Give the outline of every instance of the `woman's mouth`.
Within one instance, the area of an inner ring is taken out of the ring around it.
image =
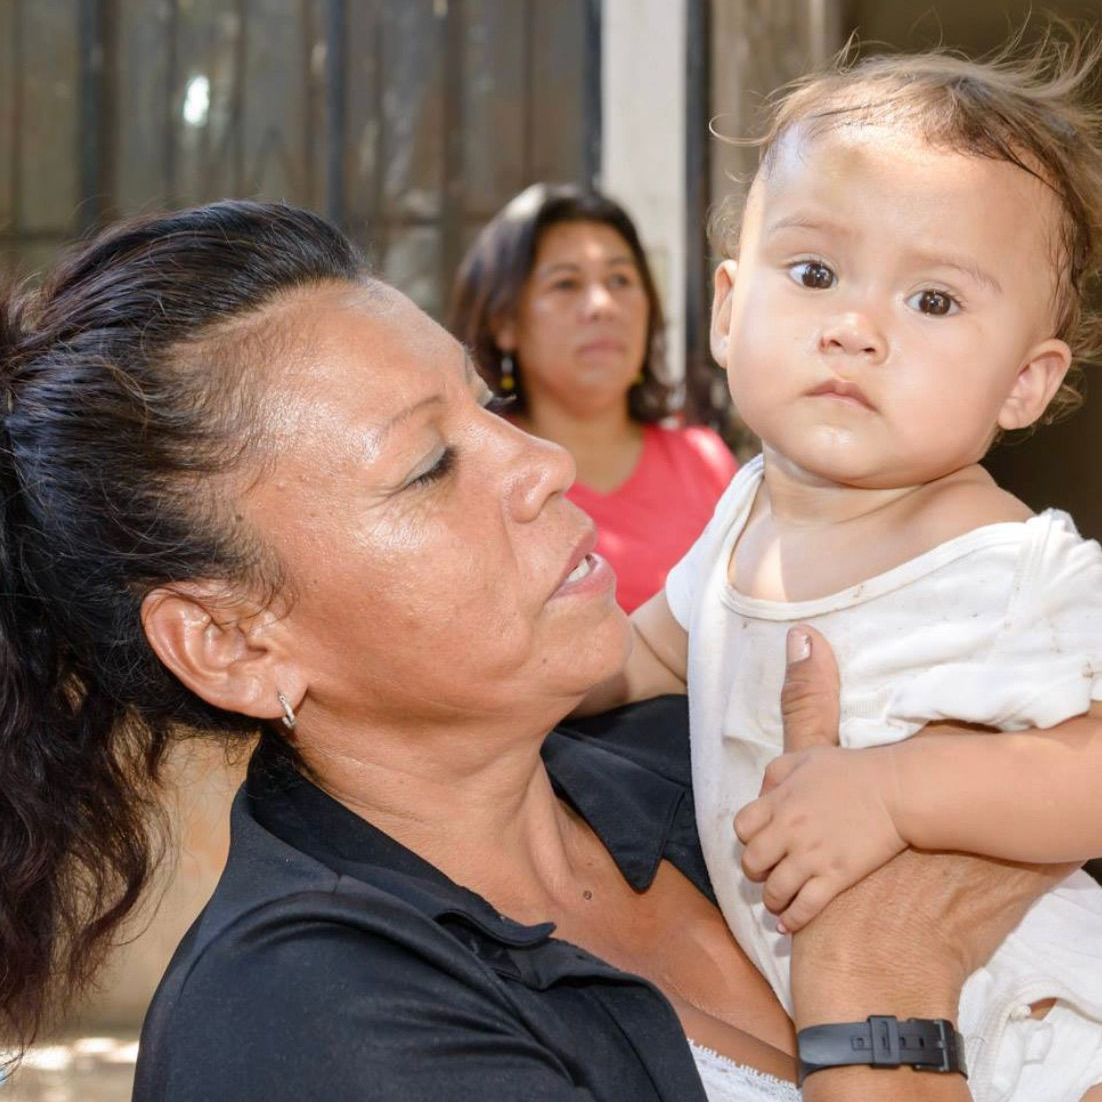
[[[594,557],[588,553],[567,576],[562,584],[569,584],[579,580],[591,573],[596,564]]]
[[[614,588],[615,577],[606,560],[595,551],[596,534],[593,530],[583,537],[570,560],[574,563],[564,574],[552,594],[553,598],[591,593],[602,592]]]
[[[610,338],[604,338],[587,342],[578,347],[578,352],[582,355],[623,354],[625,347],[622,341]]]
[[[615,575],[605,559],[594,552],[586,554],[565,577],[554,592],[553,597],[592,595],[605,595],[615,590]]]

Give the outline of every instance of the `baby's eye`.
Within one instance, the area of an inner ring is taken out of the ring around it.
[[[959,311],[960,307],[959,302],[946,292],[927,289],[916,293],[906,300],[907,305],[928,316],[949,316]]]
[[[805,260],[793,265],[788,269],[790,277],[796,282],[809,289],[830,289],[836,282],[836,275],[830,267],[818,260]]]

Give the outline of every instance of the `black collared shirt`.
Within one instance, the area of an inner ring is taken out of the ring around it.
[[[553,936],[553,924],[518,924],[321,791],[295,771],[276,739],[262,741],[233,807],[230,858],[216,893],[182,943],[159,987],[143,1028],[134,1102],[275,1102],[389,1100],[405,1102],[597,1102],[705,1102],[680,1024],[668,1002],[654,987]],[[628,882],[639,891],[649,886],[663,858],[712,896],[696,834],[689,782],[687,719],[684,698],[669,697],[588,721],[562,725],[547,738],[542,754],[555,788],[594,828]]]

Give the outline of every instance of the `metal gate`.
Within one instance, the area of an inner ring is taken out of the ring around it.
[[[35,271],[67,240],[119,215],[237,195],[281,199],[323,211],[360,241],[379,273],[438,314],[457,260],[477,228],[514,193],[534,179],[585,180],[595,177],[599,152],[599,0],[4,0],[0,5],[0,268]]]

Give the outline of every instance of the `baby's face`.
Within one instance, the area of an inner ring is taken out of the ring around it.
[[[731,392],[742,418],[763,440],[768,454],[815,480],[882,488],[927,482],[980,459],[998,427],[1017,428],[1039,416],[1067,367],[1067,345],[1053,339],[1057,203],[1047,186],[1010,164],[934,149],[907,127],[854,125],[805,138],[796,128],[780,141],[773,164],[759,174],[748,199],[737,264],[729,261],[718,275],[712,349],[728,373]]]

